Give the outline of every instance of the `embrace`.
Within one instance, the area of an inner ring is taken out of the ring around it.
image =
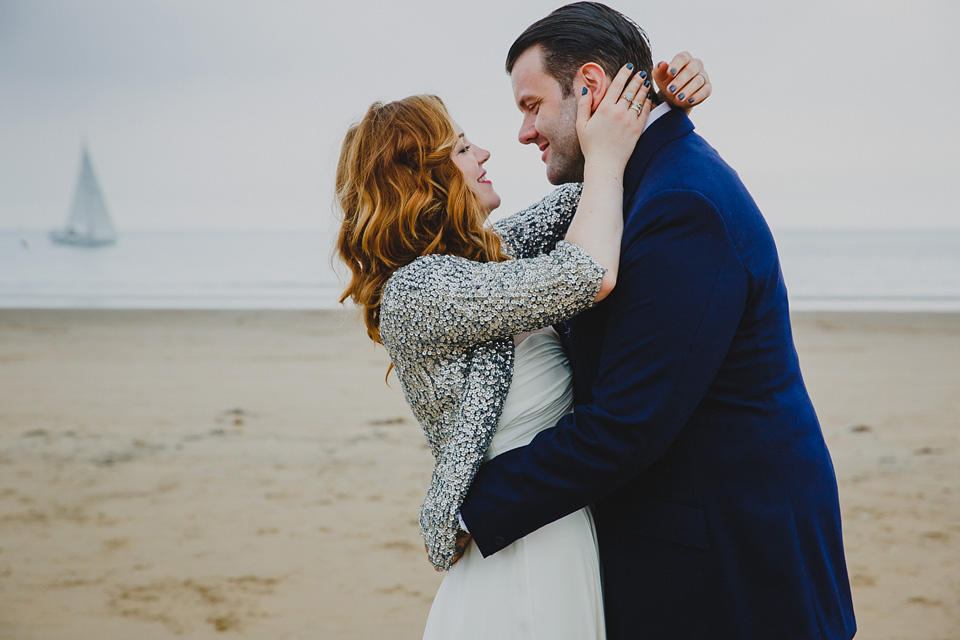
[[[408,403],[426,434],[436,464],[419,519],[430,562],[447,572],[429,614],[424,639],[850,639],[856,629],[844,556],[835,472],[799,368],[776,247],[763,217],[738,176],[695,131],[687,112],[710,95],[711,86],[700,62],[683,53],[654,67],[647,36],[631,19],[597,2],[577,2],[558,9],[522,32],[507,53],[506,66],[522,118],[519,142],[538,145],[554,192],[530,207],[489,226],[486,218],[501,202],[483,168],[490,153],[470,142],[438,97],[422,95],[374,105],[346,134],[337,171],[337,199],[344,215],[337,250],[353,276],[344,294],[361,308],[370,338],[385,345]]]

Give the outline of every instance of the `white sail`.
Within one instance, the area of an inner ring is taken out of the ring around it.
[[[85,146],[82,151],[81,166],[72,207],[66,228],[50,234],[55,241],[71,244],[90,246],[111,243],[116,240],[116,234],[94,172]]]

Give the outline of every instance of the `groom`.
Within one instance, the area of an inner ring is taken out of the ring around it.
[[[624,172],[624,228],[618,286],[606,300],[570,322],[563,336],[573,369],[576,409],[524,447],[497,456],[479,470],[460,514],[482,553],[488,556],[535,530],[586,505],[593,505],[601,557],[609,639],[851,639],[855,624],[842,543],[837,487],[831,460],[800,373],[776,249],[764,218],[735,173],[697,133],[683,112],[662,105],[655,110]],[[507,67],[523,117],[519,140],[541,148],[550,182],[582,181],[583,159],[575,131],[576,99],[587,85],[598,103],[619,68],[630,61],[651,75],[650,49],[636,24],[617,12],[594,2],[564,6],[525,30],[508,52]]]

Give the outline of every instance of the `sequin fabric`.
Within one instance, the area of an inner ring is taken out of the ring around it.
[[[565,185],[537,204],[494,225],[514,259],[499,263],[480,263],[455,256],[437,255],[424,256],[396,271],[386,284],[381,302],[380,321],[381,338],[393,363],[407,401],[424,432],[436,464],[420,515],[420,528],[432,565],[444,571],[452,566],[458,522],[457,513],[498,424],[502,407],[511,383],[514,358],[513,335],[541,328],[572,317],[590,306],[600,289],[603,270],[582,248],[561,240],[579,201],[580,185]]]

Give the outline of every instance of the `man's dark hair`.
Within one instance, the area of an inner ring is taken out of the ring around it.
[[[558,81],[565,97],[572,93],[574,76],[582,65],[591,62],[599,64],[610,78],[616,75],[622,66],[633,62],[636,71],[645,70],[649,78],[652,73],[652,60],[650,48],[644,32],[634,21],[617,11],[597,2],[577,2],[559,8],[526,29],[515,41],[507,54],[506,69],[509,75],[520,55],[533,46],[541,45],[544,71]]]

